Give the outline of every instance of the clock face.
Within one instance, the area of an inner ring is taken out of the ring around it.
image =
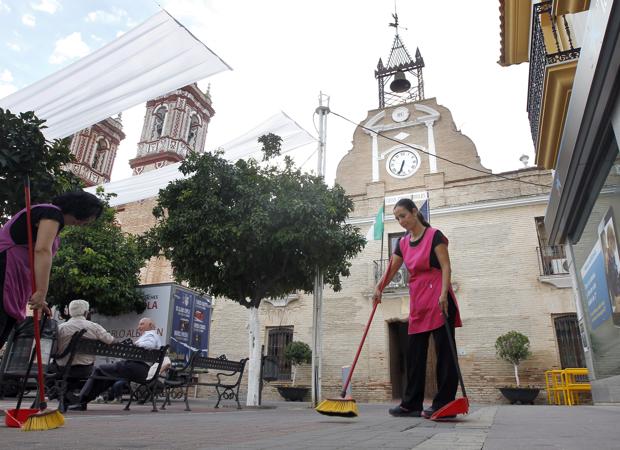
[[[403,122],[409,118],[409,110],[405,107],[399,107],[395,109],[394,109],[392,113],[392,119],[396,122]]]
[[[405,178],[410,176],[418,170],[420,163],[420,159],[415,151],[402,149],[395,152],[388,158],[386,166],[388,173],[394,177],[399,178]]]

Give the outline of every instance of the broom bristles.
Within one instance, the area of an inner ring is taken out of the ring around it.
[[[355,399],[325,399],[314,409],[321,414],[330,416],[351,417],[356,417],[360,414]]]
[[[45,410],[31,416],[26,420],[22,426],[23,431],[42,431],[61,427],[65,423],[64,416],[57,410]]]

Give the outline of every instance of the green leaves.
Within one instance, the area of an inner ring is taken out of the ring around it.
[[[37,118],[33,112],[20,113],[18,116],[0,108],[0,223],[4,223],[12,215],[24,207],[23,181],[25,176],[29,174],[31,181],[31,196],[33,203],[47,202],[54,196],[62,192],[81,186],[80,180],[70,172],[62,167],[73,160],[69,147],[69,140],[56,140],[50,143],[46,141],[41,131],[44,127],[44,121]]]
[[[92,225],[81,227],[68,227],[61,233],[61,246],[53,264],[48,297],[51,304],[59,306],[61,311],[73,299],[81,298],[87,300],[97,312],[107,315],[116,315],[134,311],[139,313],[145,310],[144,296],[135,288],[139,283],[139,272],[147,258],[147,254],[140,240],[133,236],[124,234],[115,222],[115,209],[106,206],[101,217]],[[110,197],[97,192],[105,201]]]
[[[292,341],[286,346],[284,354],[285,359],[293,365],[297,365],[305,363],[310,363],[312,358],[312,352],[310,348],[306,343],[299,341]]]
[[[320,177],[302,173],[290,163],[283,168],[272,166],[263,167],[255,160],[230,163],[217,154],[193,155],[181,164],[181,171],[191,177],[170,184],[160,192],[158,203],[153,212],[159,223],[147,233],[150,249],[161,251],[172,263],[177,281],[187,281],[192,287],[232,299],[247,307],[258,307],[262,299],[268,297],[276,298],[300,290],[311,292],[316,266],[325,272],[325,281],[340,290],[340,277],[349,275],[350,260],[363,248],[365,241],[356,228],[343,222],[354,207],[340,186],[329,188]],[[281,139],[274,135],[267,135],[258,140],[266,147],[265,154],[276,154]]]
[[[519,363],[528,358],[531,354],[529,347],[530,343],[528,338],[521,333],[513,330],[497,338],[495,345],[497,357],[518,366]]]

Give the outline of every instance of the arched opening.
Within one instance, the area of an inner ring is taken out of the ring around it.
[[[106,155],[110,147],[108,143],[105,138],[100,138],[97,142],[92,164],[92,169],[100,172],[103,170],[106,159]]]
[[[198,134],[200,127],[200,119],[196,114],[192,114],[189,125],[187,137],[187,142],[190,148],[195,149]]]
[[[167,112],[167,107],[163,105],[156,109],[154,113],[153,124],[151,132],[151,138],[156,139],[161,137],[163,133],[164,125]]]

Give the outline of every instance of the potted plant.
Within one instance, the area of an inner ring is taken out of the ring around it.
[[[286,400],[293,401],[302,401],[309,390],[309,386],[294,386],[299,365],[311,362],[312,353],[310,348],[306,343],[299,341],[294,341],[289,343],[285,349],[284,358],[291,364],[292,378],[291,385],[281,385],[277,387],[278,391]]]
[[[509,332],[497,338],[495,345],[497,357],[510,363],[513,364],[516,386],[508,386],[499,388],[506,399],[512,404],[519,403],[523,404],[527,403],[532,404],[541,389],[529,386],[525,387],[521,386],[518,371],[518,367],[520,363],[531,355],[529,348],[530,343],[528,337],[521,333],[516,331],[509,331]]]

